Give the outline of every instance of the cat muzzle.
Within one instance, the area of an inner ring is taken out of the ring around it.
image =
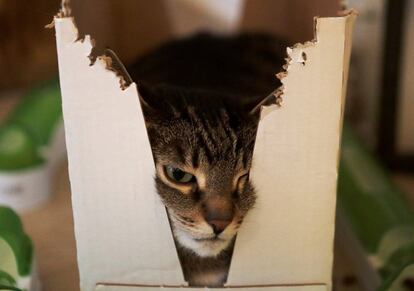
[[[207,223],[212,227],[213,231],[216,236],[223,232],[227,227],[233,221],[234,215],[234,207],[232,202],[225,199],[221,197],[215,197],[209,199],[204,202],[202,206],[203,210],[203,215]]]

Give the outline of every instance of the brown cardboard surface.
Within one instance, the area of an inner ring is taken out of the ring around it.
[[[127,63],[132,61],[138,56],[153,48],[172,36],[178,24],[179,31],[190,31],[190,27],[195,28],[192,24],[187,27],[182,27],[182,23],[174,24],[169,9],[169,4],[176,2],[181,2],[194,3],[201,1],[173,0],[115,0],[71,0],[72,11],[81,34],[90,34],[101,43],[115,50],[117,54]],[[244,3],[244,7],[239,19],[241,31],[265,31],[283,37],[292,43],[311,39],[313,34],[312,25],[313,16],[336,16],[339,9],[339,1],[323,0],[304,1],[300,0],[237,0]],[[223,27],[223,25],[207,23],[199,18],[206,13],[197,9],[192,9],[188,5],[179,12],[185,14],[190,12],[190,19],[203,23],[204,27]],[[229,25],[235,31],[237,27]],[[234,2],[235,0],[217,2]],[[211,20],[216,21],[213,14]],[[225,21],[226,27],[229,22]]]

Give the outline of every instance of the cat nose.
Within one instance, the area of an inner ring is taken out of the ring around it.
[[[213,228],[213,232],[217,235],[218,235],[224,231],[231,222],[231,220],[207,220],[207,223]]]
[[[212,197],[202,204],[203,209],[203,214],[206,222],[212,227],[215,234],[217,235],[223,232],[232,221],[234,214],[234,210],[233,203],[227,199]]]

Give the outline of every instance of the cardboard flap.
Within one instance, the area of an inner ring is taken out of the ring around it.
[[[308,282],[323,283],[330,282],[333,257],[333,245],[338,157],[342,120],[343,97],[351,42],[350,33],[355,15],[351,14],[345,17],[321,18],[316,20],[316,41],[296,46],[292,49],[288,49],[289,56],[287,72],[282,80],[284,89],[282,107],[269,113],[267,109],[262,112],[264,116],[260,122],[255,146],[251,176],[258,194],[257,205],[246,218],[238,235],[232,260],[227,286],[238,285],[279,284],[299,284]]]
[[[96,283],[101,281],[138,282],[145,284],[172,284],[181,285],[184,281],[175,248],[166,212],[156,193],[153,180],[154,164],[135,84],[131,84],[124,92],[120,88],[119,79],[114,72],[107,70],[105,59],[98,59],[92,67],[88,58],[92,48],[91,42],[88,36],[82,41],[77,41],[78,33],[71,17],[55,18],[58,56],[70,176],[81,285],[81,290],[93,290]]]
[[[179,287],[172,287],[144,286],[138,286],[116,285],[108,285],[100,284],[96,287],[95,291],[135,291],[154,290],[158,290],[161,288],[168,291],[197,291],[201,290],[208,291],[206,290],[219,291],[239,290],[248,291],[327,291],[327,285],[299,285],[295,286],[291,285],[279,286],[260,286],[250,287],[242,286],[222,288],[201,288]]]

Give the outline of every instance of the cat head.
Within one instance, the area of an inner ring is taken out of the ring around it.
[[[251,112],[250,106],[241,104],[229,96],[221,96],[204,91],[186,90],[165,85],[149,86],[142,83],[139,87],[140,97],[156,168],[155,179],[156,189],[167,209],[172,225],[173,234],[180,245],[203,257],[217,256],[231,244],[245,216],[255,203],[256,196],[254,188],[249,179],[249,175],[259,117],[259,112]]]

